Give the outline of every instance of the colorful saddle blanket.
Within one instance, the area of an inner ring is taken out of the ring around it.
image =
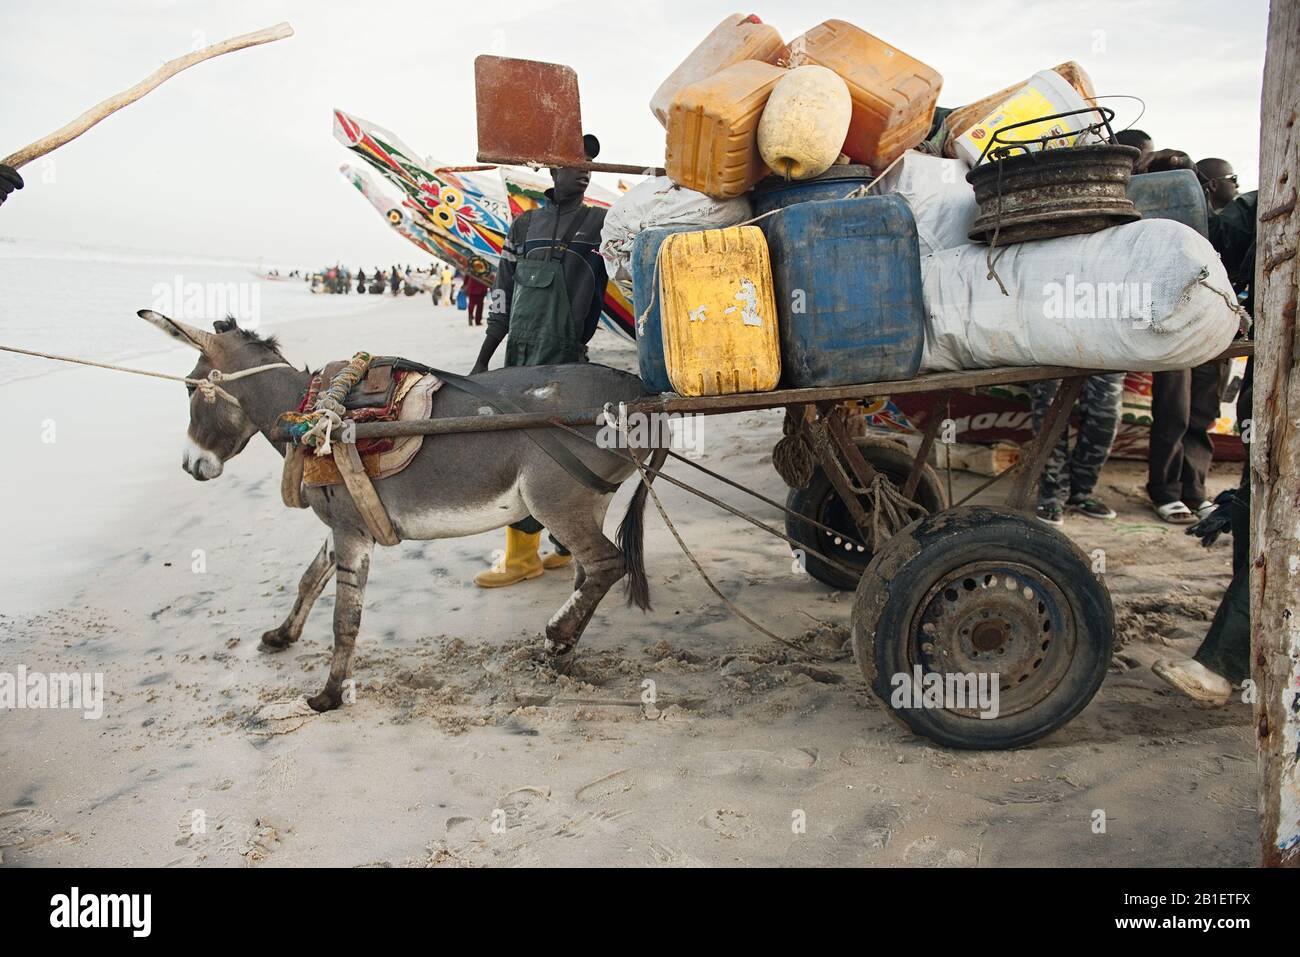
[[[437,376],[400,368],[400,364],[376,358],[364,378],[354,386],[343,403],[347,413],[346,418],[354,422],[414,421],[428,418],[432,410],[433,397],[443,384]],[[357,449],[366,472],[372,479],[381,479],[399,473],[411,462],[422,446],[424,435],[392,438],[362,439],[357,442]],[[331,456],[317,456],[308,449],[304,461],[303,484],[309,488],[342,484],[343,480]],[[321,389],[326,387],[346,362],[328,364],[315,375],[296,412],[304,413],[314,408]]]

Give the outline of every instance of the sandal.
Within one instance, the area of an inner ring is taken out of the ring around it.
[[[1153,509],[1160,519],[1170,524],[1183,525],[1191,524],[1196,521],[1196,517],[1183,501],[1174,501],[1161,505],[1153,505]]]

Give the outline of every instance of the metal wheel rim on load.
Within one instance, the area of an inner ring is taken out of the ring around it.
[[[995,131],[976,165],[965,176],[974,189],[980,212],[968,235],[972,241],[1008,245],[1031,240],[1089,233],[1142,218],[1126,193],[1133,163],[1141,154],[1134,148],[1116,144],[1110,122],[1115,113],[1107,107],[1093,107],[1026,120]],[[1005,133],[1026,125],[1092,112],[1098,113],[1102,119],[1066,136],[1076,139],[1106,131],[1107,143],[1046,149],[1046,142],[1064,137],[1048,135],[1019,140],[1006,137]],[[1038,151],[1028,148],[1038,143]]]

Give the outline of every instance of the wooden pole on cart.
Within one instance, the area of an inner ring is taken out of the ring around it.
[[[1252,675],[1256,688],[1255,716],[1261,775],[1259,793],[1262,863],[1266,866],[1300,866],[1300,762],[1297,757],[1300,728],[1300,371],[1296,366],[1296,320],[1300,215],[1295,211],[1300,174],[1300,0],[1273,0],[1270,12],[1262,99],[1259,204],[1255,285],[1256,353],[1251,451],[1252,511],[1251,617],[1253,634]]]

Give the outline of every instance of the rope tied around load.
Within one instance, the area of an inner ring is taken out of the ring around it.
[[[345,367],[333,376],[328,386],[320,392],[311,411],[286,413],[281,416],[281,421],[295,443],[312,447],[316,456],[326,456],[332,454],[332,437],[335,429],[342,429],[345,410],[344,401],[353,388],[364,378],[369,370],[373,357],[369,352],[358,351]]]
[[[1203,286],[1223,299],[1230,309],[1238,317],[1240,330],[1244,336],[1248,329],[1251,317],[1249,313],[1234,296],[1229,295],[1209,282],[1209,268],[1203,265],[1197,276],[1188,282],[1180,294],[1179,303],[1187,301],[1193,288],[1198,285]]]

